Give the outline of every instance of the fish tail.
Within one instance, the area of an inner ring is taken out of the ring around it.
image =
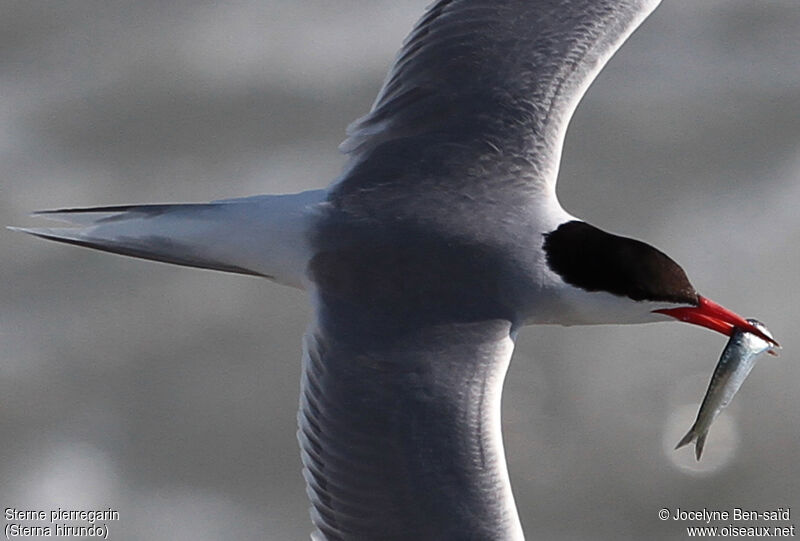
[[[706,439],[707,433],[702,434],[698,435],[695,445],[695,450],[696,460],[699,461],[701,457]]]
[[[678,443],[675,448],[676,450],[689,444],[694,441],[695,443],[695,452],[696,460],[699,461],[701,457],[707,435],[707,432],[698,432],[695,423],[682,439]]]
[[[693,441],[697,438],[697,434],[695,431],[695,425],[693,425],[683,438],[679,441],[675,448],[676,450],[687,445]]]

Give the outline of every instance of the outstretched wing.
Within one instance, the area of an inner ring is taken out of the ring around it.
[[[318,539],[522,539],[522,534],[508,482],[500,434],[500,391],[512,348],[511,332],[518,319],[515,284],[525,281],[504,242],[483,242],[483,229],[490,235],[530,213],[530,200],[553,193],[565,128],[585,89],[620,44],[655,7],[659,0],[437,0],[405,43],[370,114],[353,124],[342,149],[351,155],[347,170],[328,193],[329,214],[319,222],[309,269],[317,305],[317,324],[306,336],[299,437]],[[445,228],[426,227],[423,221],[432,219]],[[472,227],[479,235],[460,233]]]
[[[490,190],[494,197],[521,198],[527,191],[554,190],[565,131],[570,119],[585,90],[619,46],[656,7],[660,0],[438,0],[432,5],[405,42],[370,113],[351,125],[341,149],[351,156],[348,168],[330,195],[332,200],[362,206],[402,197],[408,190],[435,198],[438,192],[459,193],[466,197],[478,197]]]
[[[323,295],[318,298],[317,324],[306,334],[298,437],[300,442],[313,522],[318,530],[311,538],[322,540],[369,539],[374,540],[523,539],[507,476],[500,432],[500,392],[513,347],[508,320],[452,323],[413,328],[373,314],[368,317],[362,310]]]

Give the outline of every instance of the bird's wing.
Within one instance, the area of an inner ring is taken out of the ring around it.
[[[500,395],[502,382],[513,348],[508,321],[501,320],[423,325],[400,321],[381,307],[372,312],[323,294],[317,296],[317,321],[305,336],[303,373],[298,432],[313,521],[318,530],[313,539],[437,540],[446,539],[522,539],[521,531],[508,482],[500,433]]]
[[[656,6],[658,0],[439,0],[427,12],[405,43],[371,112],[353,125],[342,149],[351,155],[347,169],[328,194],[328,214],[319,221],[309,270],[317,301],[317,322],[306,338],[299,436],[314,521],[323,539],[522,539],[521,531],[508,482],[500,434],[500,390],[512,349],[510,331],[519,317],[516,284],[523,283],[513,248],[485,240],[530,211],[526,199],[539,199],[543,189],[553,193],[565,128],[584,90],[621,43]],[[425,219],[443,227],[428,228]]]
[[[527,190],[554,189],[565,132],[570,119],[585,90],[619,46],[656,7],[660,0],[438,0],[432,5],[407,38],[370,113],[352,124],[341,149],[350,155],[349,166],[332,190],[331,200],[365,206],[389,200],[396,209],[396,200],[410,191],[434,198],[437,190],[475,198],[490,191],[496,199],[507,188],[511,198],[523,198]]]

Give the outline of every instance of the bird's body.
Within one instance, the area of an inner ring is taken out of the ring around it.
[[[659,0],[440,0],[434,3],[407,39],[370,113],[352,125],[342,148],[350,158],[341,176],[328,189],[285,196],[263,196],[198,205],[167,205],[50,211],[42,215],[81,226],[76,228],[26,230],[38,236],[119,253],[185,265],[262,276],[309,291],[317,311],[305,338],[298,432],[317,539],[371,539],[519,539],[523,537],[506,470],[500,427],[500,397],[517,330],[525,324],[640,323],[678,318],[728,333],[745,321],[698,295],[677,263],[648,244],[606,233],[571,216],[558,202],[555,187],[565,130],[584,91],[614,52],[657,5]]]

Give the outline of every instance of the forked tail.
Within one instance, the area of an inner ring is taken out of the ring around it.
[[[306,238],[318,205],[324,198],[324,190],[317,190],[287,195],[259,196],[197,204],[165,204],[67,209],[36,212],[36,216],[70,224],[70,227],[43,228],[9,228],[47,239],[123,255],[186,266],[266,277],[289,286],[303,287],[305,268],[310,255]]]
[[[707,435],[707,432],[699,432],[697,429],[697,424],[696,422],[679,442],[674,449],[678,449],[694,441],[695,443],[695,452],[696,460],[699,461],[701,457]]]

